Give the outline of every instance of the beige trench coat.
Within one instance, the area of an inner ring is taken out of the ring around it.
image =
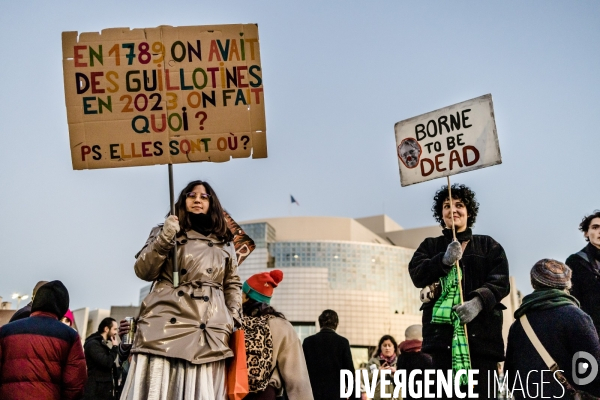
[[[172,268],[171,251],[174,244],[165,242],[159,235],[161,227],[153,228],[146,244],[137,257],[135,265],[135,273],[141,280],[156,281],[151,291],[142,302],[132,353],[145,353],[184,359],[194,364],[202,364],[227,358],[234,355],[227,344],[234,325],[234,318],[241,322],[241,282],[237,272],[237,260],[233,243],[225,243],[220,241],[212,234],[207,237],[192,230],[178,238],[177,256],[180,273],[180,286],[174,289],[172,282]]]

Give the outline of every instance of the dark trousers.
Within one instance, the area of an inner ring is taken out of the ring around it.
[[[471,368],[475,370],[479,370],[477,375],[473,376],[478,382],[475,386],[473,392],[477,394],[479,399],[497,399],[497,394],[494,390],[494,372],[497,372],[497,361],[488,358],[475,355],[471,355]],[[445,375],[447,370],[452,369],[452,360],[451,351],[438,352],[431,353],[433,368],[437,370],[443,370]],[[466,395],[468,392],[468,386],[461,386],[460,390]],[[443,396],[439,399],[457,399],[457,397],[446,397],[443,391]],[[453,394],[456,394],[456,390],[454,390]]]
[[[276,389],[272,386],[269,385],[264,391],[255,393],[250,393],[244,397],[244,400],[276,400]]]

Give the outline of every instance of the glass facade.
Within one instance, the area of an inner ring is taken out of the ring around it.
[[[391,306],[393,312],[418,314],[421,303],[418,297],[406,296],[414,293],[414,287],[408,275],[407,267],[413,252],[406,249],[390,245],[344,242],[277,242],[269,244],[269,252],[275,259],[275,268],[313,267],[328,268],[328,280],[333,290],[337,289],[383,292],[389,293],[392,299]]]
[[[239,269],[240,279],[245,280],[253,274],[267,271],[272,267],[283,270],[284,278],[274,292],[271,304],[276,310],[282,312],[293,325],[301,340],[318,331],[318,317],[325,308],[337,311],[340,321],[337,332],[348,339],[355,349],[357,360],[363,363],[368,356],[367,347],[375,346],[382,335],[391,333],[400,343],[404,338],[404,331],[410,324],[421,324],[419,292],[412,283],[408,274],[408,264],[414,251],[410,249],[384,244],[335,240],[309,241],[278,241],[275,229],[265,222],[240,225],[255,242],[256,248]]]
[[[244,224],[240,225],[247,235],[253,239],[257,248],[266,248],[268,243],[275,241],[275,231],[272,226],[266,223],[254,223],[250,224]]]
[[[292,322],[292,326],[293,326],[300,339],[302,343],[306,337],[310,336],[315,334],[317,330],[315,325],[316,324],[312,323]]]

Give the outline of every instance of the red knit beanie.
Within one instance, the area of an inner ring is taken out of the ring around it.
[[[243,292],[247,294],[247,296],[257,301],[269,304],[273,294],[273,290],[283,280],[283,272],[280,270],[271,270],[273,271],[259,273],[252,276],[243,283]]]

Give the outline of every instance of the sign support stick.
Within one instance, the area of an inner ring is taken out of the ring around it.
[[[177,242],[175,237],[175,242],[173,250],[172,260],[173,268],[173,287],[179,287],[179,270],[177,262]],[[174,195],[173,172],[173,168],[172,164],[168,164],[169,187],[170,195],[170,205],[171,215],[175,215]]]
[[[453,240],[457,241],[454,221],[453,212],[453,201],[451,189],[450,176],[447,176],[447,183],[449,196],[449,200],[451,213]],[[462,275],[458,259],[456,263],[458,283],[461,305],[464,304],[464,300],[462,286]],[[468,338],[467,326],[465,323],[463,326],[465,332],[465,336]],[[469,353],[469,365],[470,363],[470,349],[467,345],[467,349]]]

